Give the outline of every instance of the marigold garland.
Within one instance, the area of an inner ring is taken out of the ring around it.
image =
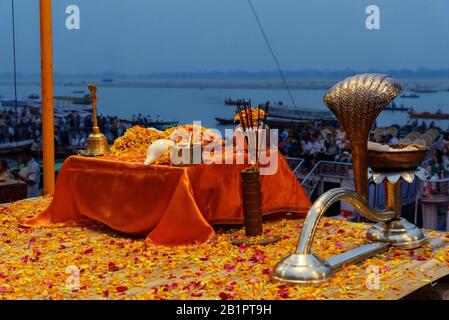
[[[258,119],[263,119],[265,116],[265,111],[260,108],[252,108],[252,120],[253,124],[259,123]],[[236,114],[234,117],[234,122],[240,122],[240,118],[245,119],[244,121],[248,121],[249,117],[247,117],[244,108],[240,113],[236,113]]]
[[[192,133],[194,129],[193,125],[181,125],[175,127],[169,128],[164,131],[159,131],[152,128],[146,128],[142,126],[134,126],[130,128],[120,137],[115,140],[109,156],[121,159],[122,160],[136,160],[141,161],[146,154],[150,144],[159,139],[171,139],[178,143],[182,141],[183,137],[180,133]],[[200,136],[196,138],[200,139],[203,146],[213,143],[222,143],[221,138],[205,127],[200,127]],[[155,164],[169,164],[170,162],[171,148]]]

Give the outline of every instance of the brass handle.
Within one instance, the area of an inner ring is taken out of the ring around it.
[[[363,196],[353,191],[341,188],[335,188],[323,193],[315,202],[310,209],[305,220],[298,243],[297,250],[297,254],[309,254],[317,227],[319,221],[325,212],[336,202],[341,200],[349,203],[364,217],[372,221],[379,222],[386,222],[395,218],[395,212],[391,211],[378,212],[371,208]]]
[[[94,134],[98,134],[99,132],[98,122],[97,115],[97,109],[96,104],[97,100],[96,91],[97,93],[97,88],[95,84],[89,83],[88,86],[88,88],[90,92],[90,98],[89,96],[92,105],[93,121],[93,126],[92,131]]]

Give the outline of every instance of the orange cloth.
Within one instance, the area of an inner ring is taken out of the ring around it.
[[[90,158],[78,156],[72,156],[65,161],[57,177],[56,188],[53,200],[47,209],[25,223],[29,226],[45,226],[57,223],[76,222],[88,218],[101,222],[116,230],[131,234],[146,234],[148,240],[155,243],[167,245],[174,245],[208,241],[216,235],[210,224],[243,223],[240,178],[240,173],[247,165],[226,164],[200,165],[185,167],[179,167],[159,165],[146,166],[142,164],[119,161],[104,157]],[[262,204],[263,214],[278,212],[293,212],[304,216],[310,206],[309,200],[284,158],[280,155],[277,173],[271,176],[261,176]]]

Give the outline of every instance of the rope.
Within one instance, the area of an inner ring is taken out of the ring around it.
[[[263,36],[267,46],[272,56],[285,87],[292,102],[293,106],[297,109],[297,106],[287,82],[283,72],[278,61],[266,34],[263,28],[259,18],[251,1],[252,0],[247,0],[250,7],[255,17],[260,30]]]
[[[13,55],[13,71],[14,93],[14,106],[16,117],[16,131],[19,121],[18,113],[17,92],[17,81],[16,60],[16,47],[15,26],[15,17],[14,0],[11,0],[12,23],[12,33]],[[19,142],[17,139],[16,143],[18,150],[19,146]],[[19,181],[21,180],[17,179],[17,183],[21,182]]]
[[[11,0],[12,18],[12,31],[13,35],[12,39],[13,45],[13,66],[14,96],[15,101],[14,99],[15,105],[14,103],[16,115],[16,127],[18,124],[18,115],[17,94],[17,84],[16,63],[16,48],[15,27],[15,15],[14,4],[14,0]]]

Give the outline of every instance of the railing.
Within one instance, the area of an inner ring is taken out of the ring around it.
[[[443,179],[438,179],[436,180],[432,179],[421,184],[420,191],[419,189],[421,197],[426,198],[432,198],[449,197],[449,178],[445,178]]]
[[[298,180],[301,180],[301,174],[300,169],[303,164],[305,160],[306,159],[294,157],[288,157],[288,156],[284,158],[287,160],[287,161],[293,173],[294,173]]]
[[[420,201],[431,201],[435,205],[446,206],[449,201],[449,178],[445,178],[443,179],[433,179],[426,181],[422,183],[415,198],[414,223],[417,224],[418,220],[418,208]],[[449,230],[449,221],[447,221],[447,230]],[[432,228],[430,225],[426,227]],[[424,211],[423,214],[423,219],[424,220]],[[436,228],[436,221],[434,226]],[[426,223],[423,221],[423,225]],[[436,215],[434,219],[436,220]]]
[[[345,180],[353,180],[353,177],[351,173],[352,163],[340,162],[324,160],[319,160],[314,166],[306,176],[302,179],[301,183],[310,198],[315,191],[317,187],[320,187],[320,191],[319,194],[323,193],[325,181],[332,181],[341,183]]]
[[[318,196],[325,192],[324,185],[326,182],[331,183],[338,183],[346,188],[353,189],[354,185],[353,183],[354,179],[352,171],[352,163],[328,161],[321,160],[317,162],[308,174],[302,179],[301,184],[310,198],[311,198],[318,189],[317,196]],[[376,210],[385,208],[385,192],[384,185],[371,182],[369,188],[369,205]],[[413,204],[416,200],[420,183],[419,179],[415,179],[412,184],[402,183],[401,202],[402,206]],[[449,179],[448,181],[448,191],[449,189]]]

